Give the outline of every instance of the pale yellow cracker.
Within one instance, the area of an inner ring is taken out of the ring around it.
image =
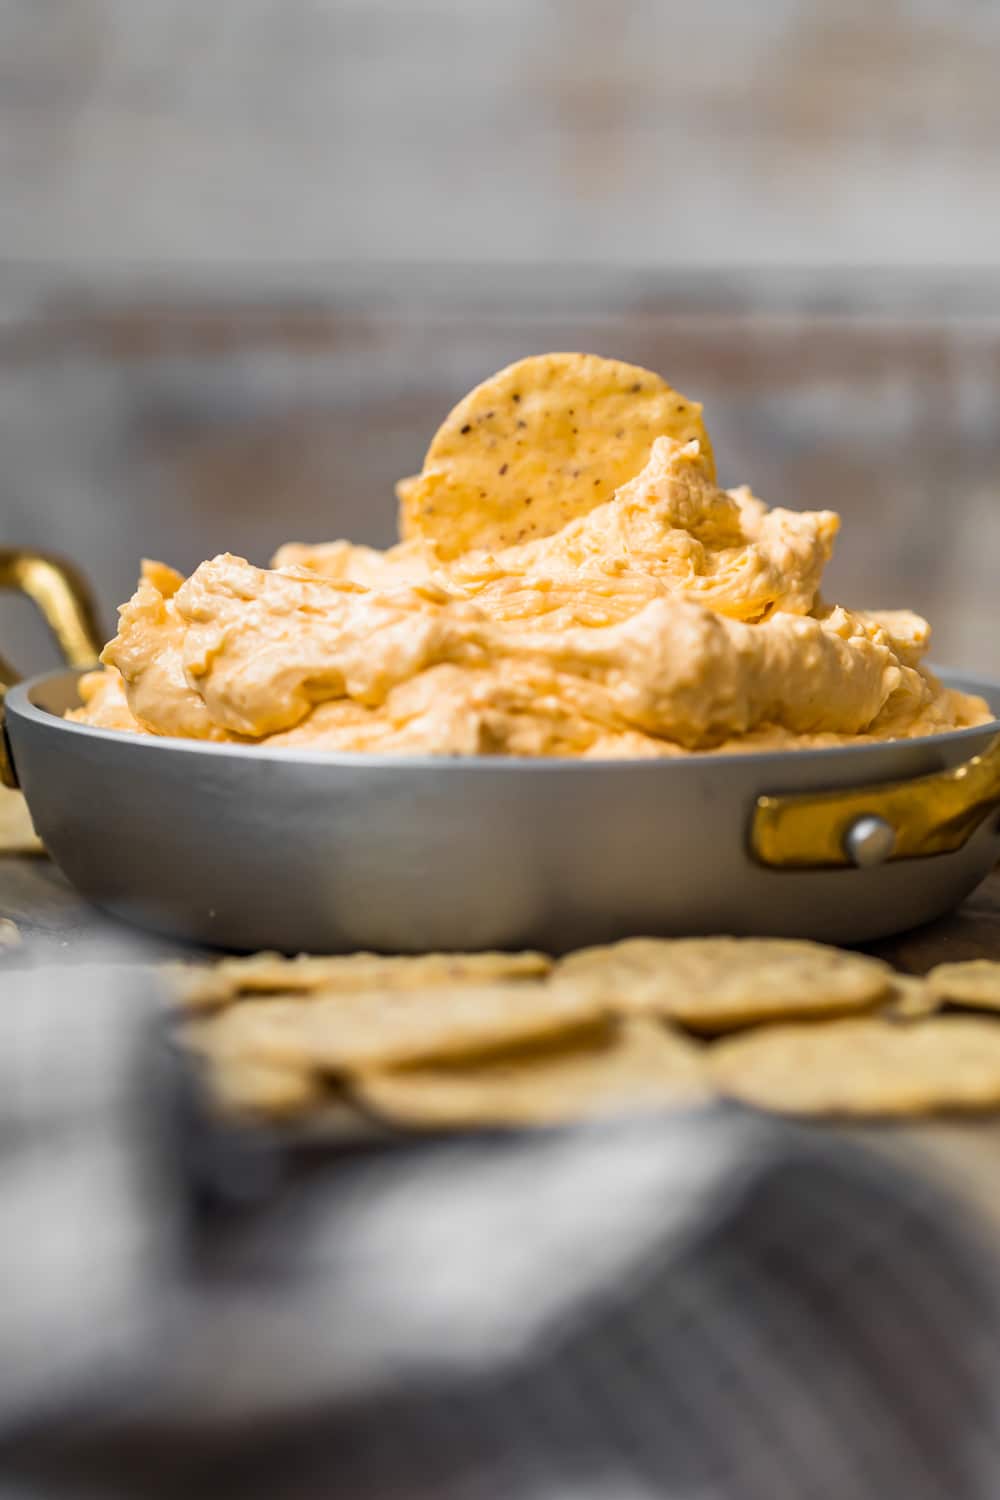
[[[21,942],[20,930],[15,922],[8,918],[0,918],[0,951],[13,948],[19,946]]]
[[[485,951],[476,953],[434,953],[412,956],[387,956],[365,953],[326,957],[303,955],[289,959],[275,953],[264,952],[240,959],[225,959],[211,967],[173,966],[171,975],[178,998],[190,1009],[206,1008],[257,995],[340,993],[377,988],[408,988],[500,980],[538,979],[550,971],[553,961],[542,953]]]
[[[699,1032],[714,1033],[769,1020],[844,1014],[869,1008],[888,992],[892,973],[882,961],[807,941],[716,937],[684,939],[631,939],[612,946],[583,950],[558,963],[553,983],[585,987],[599,999],[621,1013],[659,1013]]]
[[[939,1000],[967,1007],[1000,1012],[1000,963],[987,960],[973,960],[938,965],[930,971],[927,977],[928,987]]]
[[[659,376],[640,367],[590,354],[552,353],[530,357],[506,367],[475,388],[452,410],[430,444],[420,476],[406,478],[397,488],[402,538],[420,537],[432,541],[444,559],[475,548],[497,549],[560,530],[567,522],[594,509],[643,469],[656,438],[665,435],[683,442],[697,439],[712,465],[711,447],[701,419],[701,406],[674,391]]]
[[[20,792],[0,786],[0,854],[37,854],[44,853],[43,845],[34,830],[24,797]]]
[[[303,1069],[280,1066],[250,1058],[236,1056],[215,1058],[209,1066],[208,1078],[213,1104],[223,1112],[284,1119],[302,1114],[321,1105],[324,1098],[322,1083],[315,1075]]]
[[[893,972],[891,979],[891,988],[886,999],[879,1007],[881,1013],[893,1019],[906,1020],[918,1020],[936,1013],[940,1007],[940,1001],[925,980],[916,976]]]
[[[367,1074],[354,1080],[351,1091],[370,1112],[397,1125],[426,1129],[553,1125],[591,1117],[689,1106],[705,1099],[708,1093],[703,1064],[704,1048],[646,1018],[629,1018],[611,1027],[589,1045],[552,1048],[468,1066],[439,1067]]]
[[[226,1009],[200,1026],[196,1043],[217,1056],[248,1056],[274,1063],[340,1073],[393,1066],[420,1061],[470,1055],[584,1029],[599,1021],[605,1013],[599,1001],[587,994],[527,981],[408,989],[375,989],[310,999],[267,999]]]
[[[761,1029],[722,1041],[707,1051],[707,1070],[719,1092],[763,1109],[792,1114],[879,1116],[919,1115],[944,1110],[986,1110],[1000,1107],[1000,1027],[983,1019],[943,1016],[904,1026],[880,1017]]]

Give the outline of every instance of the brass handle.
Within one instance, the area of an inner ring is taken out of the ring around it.
[[[85,668],[96,666],[103,640],[91,592],[82,574],[71,563],[47,554],[21,549],[0,549],[0,588],[18,591],[31,598],[48,624],[69,667]],[[7,689],[19,681],[19,673],[0,655],[0,782],[9,787],[16,787],[18,783],[3,725],[3,703]]]
[[[982,752],[955,768],[913,779],[838,791],[758,797],[750,830],[751,852],[761,864],[778,868],[827,868],[862,866],[953,851],[962,847],[988,816],[1000,807],[1000,734]]]

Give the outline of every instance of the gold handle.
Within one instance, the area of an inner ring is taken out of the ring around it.
[[[91,593],[85,579],[72,564],[47,554],[21,549],[0,549],[0,588],[18,591],[30,597],[46,620],[69,667],[85,668],[96,666],[102,645],[102,637]],[[3,703],[7,689],[19,680],[19,673],[0,655],[0,782],[9,787],[17,787],[17,777],[3,728]]]
[[[828,868],[862,866],[953,851],[962,847],[988,816],[1000,807],[1000,734],[982,752],[955,768],[913,779],[838,791],[760,797],[757,801],[750,832],[751,852],[761,864],[778,868]]]

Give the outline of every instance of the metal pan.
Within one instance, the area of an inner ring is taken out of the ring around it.
[[[952,685],[987,696],[999,719],[982,727],[919,739],[830,749],[718,755],[647,762],[383,757],[217,745],[104,731],[67,722],[60,715],[76,702],[76,671],[40,676],[7,692],[8,776],[23,786],[36,828],[59,866],[86,898],[127,921],[188,940],[235,949],[410,951],[535,946],[554,951],[635,934],[733,933],[807,936],[840,943],[876,939],[932,919],[956,905],[1000,858],[1000,685],[946,675]],[[82,630],[86,616],[73,584],[61,599]]]

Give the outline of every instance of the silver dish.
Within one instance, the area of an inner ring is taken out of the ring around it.
[[[913,740],[813,750],[713,755],[645,762],[381,757],[206,744],[93,729],[60,717],[76,700],[76,672],[58,672],[25,682],[7,692],[6,712],[11,758],[38,831],[59,867],[87,899],[128,922],[195,942],[234,949],[415,951],[536,946],[554,952],[634,934],[732,933],[805,936],[844,944],[879,938],[935,918],[962,901],[1000,857],[1000,686],[948,675],[951,685],[985,695],[999,719],[982,727]]]

